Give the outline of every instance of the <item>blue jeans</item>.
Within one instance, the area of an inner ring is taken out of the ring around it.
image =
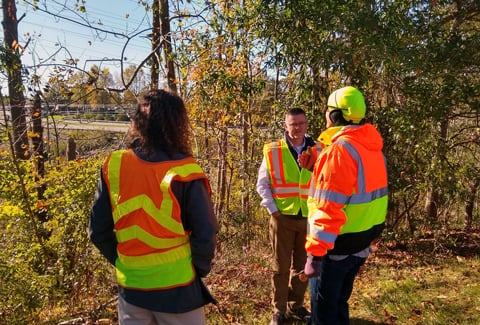
[[[344,259],[337,261],[331,259],[327,256],[323,257],[321,261],[321,272],[319,277],[310,279],[311,301],[311,324],[316,325],[349,325],[349,311],[348,300],[352,292],[353,288],[354,279],[360,268],[364,263],[366,258],[350,255]]]

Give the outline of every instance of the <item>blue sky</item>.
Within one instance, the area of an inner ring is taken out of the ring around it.
[[[96,33],[89,28],[81,25],[88,23],[103,30],[114,32],[123,35],[131,36],[140,31],[151,28],[151,12],[146,12],[144,7],[139,5],[137,0],[87,0],[85,4],[86,14],[74,11],[76,0],[39,0],[39,7],[48,10],[50,14],[40,10],[33,11],[32,6],[20,1],[17,5],[17,19],[25,15],[19,23],[19,42],[23,47],[30,38],[31,40],[22,57],[22,63],[27,66],[31,66],[41,63],[61,63],[72,57],[76,60],[79,69],[88,69],[93,64],[101,64],[97,60],[105,58],[120,59],[122,49],[128,39],[123,37],[111,35],[101,31]],[[130,41],[124,54],[124,64],[139,64],[150,52],[150,41],[144,37],[149,32],[144,32]],[[112,73],[119,71],[120,64],[116,63],[102,63],[102,67],[109,68]],[[48,76],[50,70],[46,68],[40,68],[35,72],[44,78]],[[67,50],[60,50],[54,57],[51,56],[63,46]],[[64,8],[64,2],[70,10]]]
[[[145,7],[138,4],[139,0],[89,0],[83,1],[86,9],[85,14],[75,10],[75,5],[82,0],[37,0],[39,9],[33,10],[33,0],[17,1],[17,11],[19,39],[19,45],[25,47],[22,57],[22,63],[27,68],[30,75],[34,74],[39,75],[42,80],[47,80],[55,64],[59,65],[70,59],[75,60],[77,69],[88,70],[94,63],[102,68],[108,68],[116,80],[119,75],[122,52],[124,48],[123,60],[124,68],[130,65],[139,65],[150,54],[151,48],[150,40],[145,36],[151,33],[152,11],[146,12]],[[186,9],[192,15],[201,13],[204,17],[207,1],[198,0],[194,2],[186,1],[169,1],[171,16],[173,11],[184,13]],[[191,19],[188,23],[185,17],[182,21],[182,29],[199,28],[199,20]],[[5,76],[0,74],[0,82],[3,94],[7,92]],[[173,19],[171,23],[172,33],[177,26],[178,20]],[[115,62],[99,62],[103,59],[115,59]],[[96,32],[86,24],[99,28]],[[113,35],[104,31],[118,33]],[[131,38],[127,44],[127,37]],[[151,4],[151,0],[146,1]],[[1,36],[3,41],[3,32]]]

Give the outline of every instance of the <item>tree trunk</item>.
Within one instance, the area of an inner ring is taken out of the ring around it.
[[[160,4],[160,0],[154,0],[152,6],[152,51],[150,75],[150,89],[154,90],[158,89],[159,83],[160,54]]]
[[[77,158],[76,145],[76,144],[73,138],[69,138],[68,140],[67,147],[67,161],[73,161]]]
[[[465,226],[466,230],[470,230],[472,228],[473,222],[473,213],[475,204],[475,200],[477,195],[480,184],[480,177],[473,182],[469,184],[469,188],[470,190],[466,201],[465,212],[466,216],[465,217]]]
[[[29,157],[26,118],[24,113],[25,101],[23,90],[23,85],[21,71],[22,65],[19,52],[18,33],[18,23],[16,13],[17,10],[15,0],[2,0],[3,14],[3,23],[5,47],[7,53],[5,65],[7,67],[8,88],[11,112],[11,117],[13,129],[14,146],[15,154],[19,159],[28,159]]]
[[[249,200],[250,202],[249,193],[250,193],[249,188],[249,181],[248,183],[249,178],[247,176],[250,169],[249,166],[248,154],[249,152],[248,148],[250,140],[249,138],[249,134],[247,118],[247,113],[243,110],[241,114],[242,118],[242,170],[240,175],[242,182],[242,194],[241,198],[242,204],[242,215],[246,216],[249,215]]]
[[[433,184],[431,184],[429,189],[427,193],[425,205],[425,212],[427,216],[427,220],[433,222],[437,220],[438,208],[438,204],[439,198],[438,193],[435,188]]]
[[[48,206],[44,202],[44,194],[46,187],[43,181],[44,173],[44,159],[43,131],[41,109],[41,102],[40,97],[37,93],[31,110],[32,128],[33,133],[32,138],[32,143],[34,160],[35,170],[35,180],[37,183],[37,206],[38,210],[37,213],[38,219],[42,222],[47,221],[47,212]]]
[[[453,111],[453,107],[446,104],[440,124],[440,134],[437,143],[436,156],[434,160],[442,164],[444,163],[447,150],[448,150],[446,145],[449,125],[449,112]],[[439,186],[438,181],[433,180],[429,185],[426,204],[425,207],[428,219],[431,222],[436,222],[438,218],[438,211],[442,198],[438,190]],[[453,1],[452,12],[453,20],[450,27],[450,34],[451,41],[455,41],[455,36],[459,33],[458,28],[460,23],[459,12],[459,1]],[[435,168],[441,171],[448,170],[448,166],[441,165]]]
[[[168,0],[160,0],[160,6],[159,10],[161,42],[164,55],[165,67],[167,83],[169,89],[177,94],[177,88],[175,74],[173,57],[172,44],[170,25]]]
[[[216,201],[214,207],[216,215],[220,215],[224,213],[225,209],[226,198],[227,192],[227,166],[228,168],[227,156],[228,148],[227,150],[228,140],[228,130],[225,126],[220,132],[220,136],[218,144],[218,161],[217,184],[217,192]]]
[[[429,188],[427,194],[425,205],[425,212],[429,221],[433,223],[437,222],[438,214],[438,209],[440,202],[441,198],[437,188],[439,183],[434,181],[429,184]],[[440,135],[437,144],[436,156],[434,160],[439,161],[444,161],[443,157],[445,157],[446,149],[445,145],[446,141],[449,123],[448,117],[446,111],[440,126]]]

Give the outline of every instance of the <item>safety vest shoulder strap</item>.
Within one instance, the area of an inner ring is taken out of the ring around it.
[[[111,153],[107,158],[103,166],[103,173],[104,179],[110,187],[108,180],[110,176],[120,175],[120,168],[122,161],[129,164],[130,168],[137,170],[134,168],[141,168],[155,164],[159,169],[168,170],[166,180],[170,181],[174,180],[186,182],[198,179],[204,179],[210,193],[211,191],[210,185],[202,168],[201,168],[193,157],[189,157],[179,160],[173,160],[161,162],[150,162],[144,161],[137,157],[132,150],[118,150]]]
[[[104,168],[105,180],[109,189],[114,218],[119,220],[123,216],[141,207],[154,217],[161,214],[161,209],[172,209],[176,212],[178,209],[175,199],[173,206],[170,198],[170,187],[172,181],[188,182],[197,179],[203,179],[209,191],[210,191],[209,183],[203,171],[193,158],[189,157],[181,160],[168,161],[155,163],[147,162],[140,159],[130,150],[122,150],[112,153],[105,163]],[[155,189],[165,194],[159,195],[158,191],[154,193]],[[140,180],[143,186],[137,186]],[[174,214],[175,220],[180,217]]]

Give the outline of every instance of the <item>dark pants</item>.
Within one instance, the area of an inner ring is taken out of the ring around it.
[[[310,279],[311,301],[311,323],[314,325],[349,325],[349,310],[348,301],[352,292],[354,280],[356,275],[366,259],[351,255],[346,258],[339,261],[332,260],[327,256],[321,259],[321,272],[319,277]]]
[[[272,302],[274,311],[284,313],[289,310],[293,310],[302,306],[304,301],[304,297],[308,282],[302,282],[297,275],[304,267],[306,260],[305,241],[307,225],[307,219],[291,216],[281,215],[280,217],[270,217],[270,236],[273,253],[273,260],[272,267],[273,271],[272,280],[272,287],[273,293]]]

